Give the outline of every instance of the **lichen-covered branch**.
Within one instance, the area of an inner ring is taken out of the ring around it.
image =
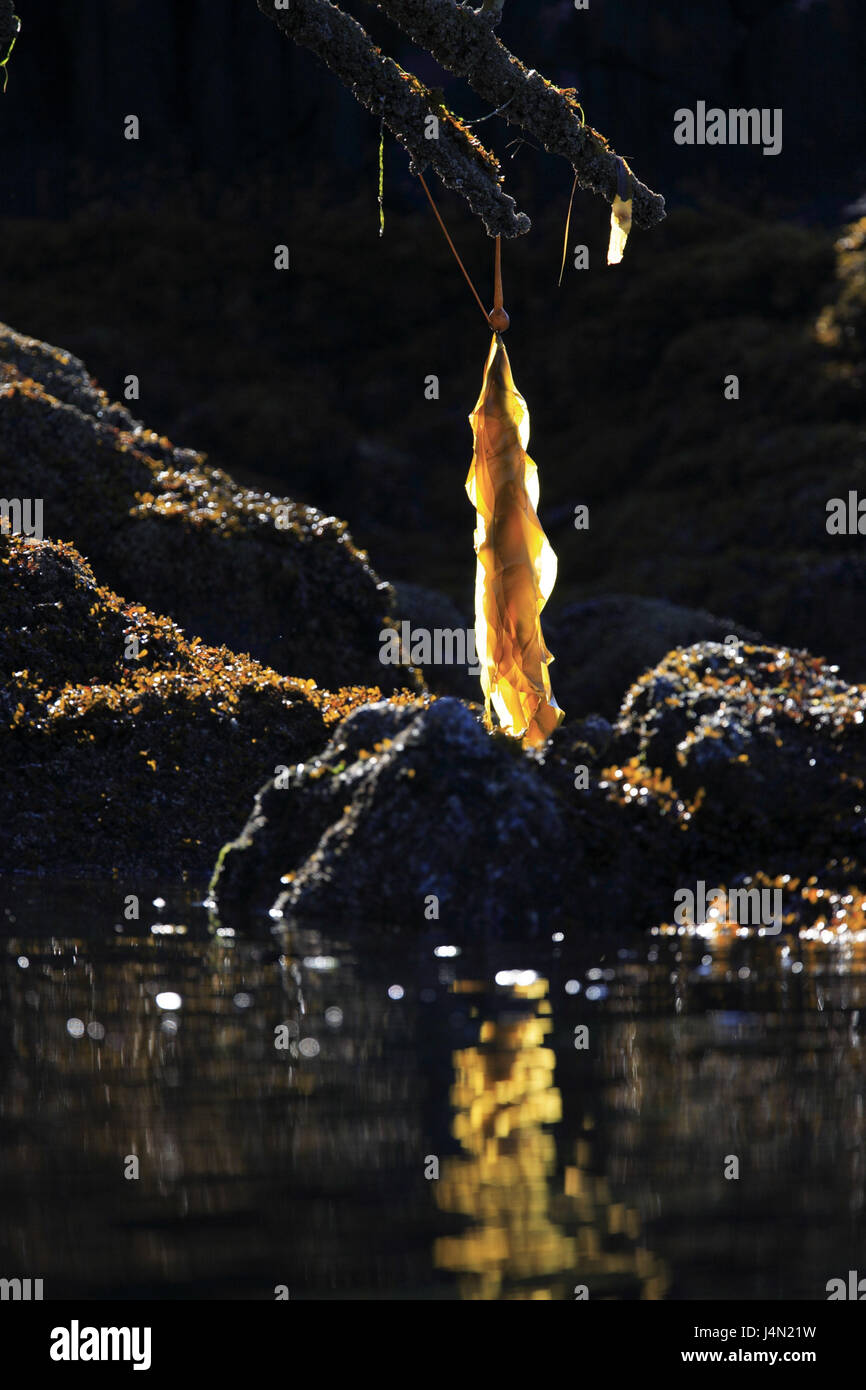
[[[375,46],[361,25],[327,0],[290,0],[289,9],[275,9],[274,0],[258,0],[259,9],[294,41],[315,53],[348,87],[357,100],[383,120],[421,170],[430,164],[444,184],[463,195],[473,212],[482,219],[490,235],[518,236],[529,229],[530,221],[526,214],[517,212],[514,200],[503,191],[500,164],[475,136],[450,113],[438,97]],[[434,116],[437,124],[431,127],[430,118]],[[429,138],[434,129],[438,138]]]
[[[617,192],[619,160],[603,135],[582,123],[574,93],[562,90],[526,66],[505,47],[493,31],[502,6],[484,12],[447,0],[370,0],[442,66],[465,79],[481,97],[497,108],[508,102],[502,118],[532,133],[549,151],[570,161],[580,185],[612,202]],[[633,176],[633,223],[647,229],[665,218],[664,199]]]

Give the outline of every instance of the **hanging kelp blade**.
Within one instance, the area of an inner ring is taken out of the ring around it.
[[[608,266],[621,263],[632,224],[633,198],[633,175],[625,160],[618,156],[617,191],[612,204],[610,226],[610,234],[607,261]]]
[[[611,265],[619,264],[622,260],[632,221],[632,200],[623,200],[617,195],[614,199],[611,212],[610,237],[606,264]]]
[[[488,726],[492,704],[503,730],[531,745],[540,745],[564,718],[552,695],[548,667],[552,657],[544,643],[539,616],[555,584],[557,561],[536,514],[539,492],[537,468],[526,452],[529,436],[529,417],[526,403],[515,387],[507,353],[498,332],[492,339],[479,398],[470,419],[474,437],[474,454],[465,489],[476,510],[476,640]]]

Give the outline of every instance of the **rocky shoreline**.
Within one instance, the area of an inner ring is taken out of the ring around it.
[[[783,895],[785,925],[817,930],[857,930],[866,853],[866,692],[817,656],[771,643],[729,619],[654,599],[608,594],[565,607],[549,627],[570,720],[536,753],[484,728],[465,669],[393,667],[380,661],[381,633],[399,621],[459,625],[459,610],[436,591],[382,582],[342,521],[238,484],[194,451],[177,449],[107,398],[72,355],[0,327],[0,465],[5,498],[38,498],[48,535],[0,535],[0,874],[172,875],[210,883],[215,921],[246,931],[322,921],[422,930],[439,921],[455,932],[535,933],[562,926],[645,927],[669,923],[678,884],[771,885]]]

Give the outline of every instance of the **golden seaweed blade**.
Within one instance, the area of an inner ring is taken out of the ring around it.
[[[548,666],[553,659],[544,642],[539,616],[555,584],[557,561],[536,514],[539,492],[537,467],[526,452],[529,436],[529,417],[526,403],[514,384],[508,356],[499,334],[493,334],[480,395],[470,419],[474,438],[474,454],[465,489],[477,513],[474,541],[477,558],[475,606],[476,640],[488,727],[492,703],[502,729],[534,746],[543,743],[564,717],[552,696]]]
[[[614,197],[611,210],[610,235],[607,259],[607,265],[613,265],[621,263],[632,224],[633,204],[633,188],[634,180],[632,172],[624,159],[617,157],[617,191]]]
[[[632,221],[632,198],[625,200],[616,195],[614,199],[611,212],[610,237],[607,258],[607,265],[619,264],[622,260]]]

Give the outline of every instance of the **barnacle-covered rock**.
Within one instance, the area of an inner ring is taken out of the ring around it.
[[[626,810],[604,781],[602,753],[613,731],[604,719],[591,719],[571,730],[562,727],[542,749],[526,750],[498,730],[488,734],[480,724],[480,711],[450,697],[411,704],[394,703],[359,708],[340,724],[325,752],[260,790],[244,831],[222,851],[211,886],[220,919],[248,927],[270,910],[276,923],[333,920],[334,912],[347,926],[375,923],[418,931],[439,921],[450,930],[520,936],[559,923],[606,931],[658,923],[670,898],[686,846],[679,800],[653,793]],[[582,757],[589,764],[576,781],[574,763]]]
[[[208,467],[202,454],[176,447],[143,426],[123,406],[111,403],[90,379],[84,365],[69,353],[20,335],[0,323],[0,475],[4,497],[42,499],[44,535],[74,542],[106,582],[212,641],[247,651],[281,671],[308,677],[334,688],[356,680],[395,689],[406,683],[406,673],[379,663],[379,632],[393,596],[354,545],[345,523],[305,506],[239,485],[226,472]]]
[[[457,699],[445,697],[434,702],[360,709],[343,722],[323,754],[295,770],[281,787],[273,780],[258,794],[251,817],[239,838],[224,850],[212,885],[221,918],[236,921],[268,908],[294,921],[338,920],[346,926],[372,922],[422,930],[435,919],[455,928],[531,930],[558,918],[563,904],[563,887],[582,857],[580,846],[569,845],[564,808],[531,759],[504,735],[486,733],[475,714]]]
[[[69,544],[0,536],[0,854],[0,871],[203,873],[212,862],[237,804],[245,804],[278,763],[296,762],[327,742],[327,729],[358,704],[383,698],[379,688],[343,689],[332,694],[309,681],[283,677],[246,656],[190,639],[171,621],[98,585],[88,564]]]
[[[613,778],[626,781],[631,788],[665,781],[688,815],[697,861],[708,867],[813,874],[845,860],[851,873],[866,863],[866,687],[847,684],[833,667],[806,652],[744,643],[733,646],[706,642],[670,653],[634,684],[625,699],[609,754]]]

